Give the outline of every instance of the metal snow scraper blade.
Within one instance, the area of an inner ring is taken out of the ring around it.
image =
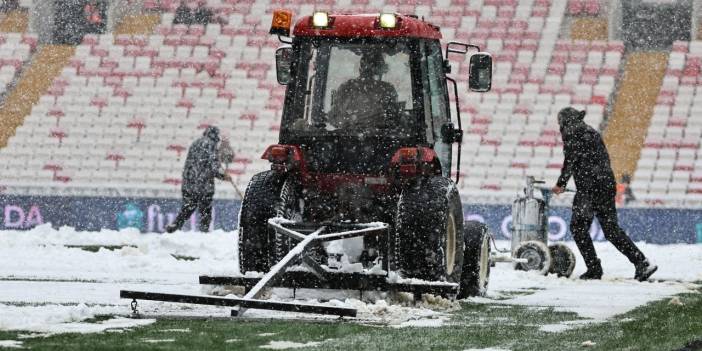
[[[314,241],[326,241],[343,239],[366,235],[377,235],[388,229],[387,223],[374,223],[350,226],[342,225],[329,225],[335,229],[344,227],[341,231],[326,234],[322,234],[328,226],[321,226],[307,234],[300,233],[308,228],[296,230],[284,227],[283,224],[296,224],[283,218],[271,218],[267,223],[279,233],[286,235],[299,242],[252,287],[243,298],[229,298],[195,295],[187,295],[130,291],[120,291],[120,298],[132,298],[132,311],[137,314],[137,299],[222,306],[238,307],[238,310],[232,310],[232,316],[241,316],[248,308],[322,314],[355,317],[357,310],[350,308],[335,307],[287,302],[278,302],[258,299],[266,286],[274,285],[287,267],[297,262],[301,262],[322,279],[325,270],[315,261],[306,255],[305,250]]]
[[[272,310],[292,312],[335,315],[342,317],[356,317],[357,312],[356,309],[318,305],[294,303],[241,298],[216,297],[200,295],[188,295],[161,293],[122,290],[120,293],[120,298],[158,301],[167,302],[183,303],[232,307]]]

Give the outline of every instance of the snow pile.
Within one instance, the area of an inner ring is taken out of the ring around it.
[[[0,249],[3,253],[0,257],[0,277],[73,280],[174,282],[174,280],[195,281],[198,274],[238,274],[236,243],[236,234],[218,231],[208,234],[200,234],[181,232],[168,235],[156,234],[141,234],[135,230],[88,232],[78,232],[70,228],[64,227],[54,231],[47,223],[30,231],[0,231]],[[94,254],[79,247],[98,246],[122,247],[113,250],[102,248]],[[199,258],[192,261],[177,258]]]
[[[0,304],[0,330],[20,330],[31,331],[49,334],[66,333],[87,333],[100,332],[110,329],[128,328],[151,324],[155,320],[147,319],[136,320],[118,317],[94,323],[80,322],[98,315],[110,315],[124,312],[123,308],[115,306],[89,306],[82,304],[75,306],[69,306],[52,304],[36,306],[17,306]]]

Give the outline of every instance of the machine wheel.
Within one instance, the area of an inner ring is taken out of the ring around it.
[[[529,261],[525,263],[517,263],[515,267],[516,269],[525,271],[534,270],[544,275],[547,275],[551,267],[552,258],[548,247],[543,243],[539,241],[525,241],[519,245],[516,251],[515,258],[527,259]]]
[[[279,196],[274,207],[275,216],[298,222],[305,220],[304,216],[305,208],[303,199],[303,195],[298,182],[296,178],[288,178],[284,183],[280,190]],[[279,234],[274,231],[271,234],[274,239],[274,257],[272,265],[280,261],[298,242],[283,234]],[[307,252],[314,260],[321,264],[326,264],[327,258],[326,251],[322,243],[314,243],[308,248]]]
[[[490,261],[490,238],[486,224],[475,221],[468,221],[464,223],[464,240],[465,244],[464,255],[464,260],[458,298],[464,298],[472,296],[484,296],[487,290],[491,266]]]
[[[432,281],[440,281],[459,282],[463,266],[464,254],[464,242],[461,237],[463,230],[463,214],[459,194],[453,182],[449,179],[441,177],[430,177],[404,189],[398,204],[394,237],[395,243],[395,255],[396,265],[400,270],[405,278],[415,278]]]
[[[298,188],[293,179],[288,178],[284,183],[280,191],[279,196],[274,207],[275,216],[280,217],[294,221],[302,221],[302,211],[299,200],[299,193]],[[275,259],[273,264],[278,262],[290,251],[292,243],[291,239],[287,236],[274,233],[275,239],[274,247],[275,253]]]
[[[275,216],[274,207],[278,200],[284,177],[272,171],[264,171],[253,176],[246,190],[239,216],[239,257],[240,271],[244,273],[250,271],[266,272],[270,269],[273,253],[270,249],[272,242],[267,223],[268,219]]]
[[[562,243],[556,243],[549,246],[550,253],[552,257],[552,262],[548,273],[553,273],[560,277],[570,277],[574,269],[576,261],[575,255],[569,247]]]

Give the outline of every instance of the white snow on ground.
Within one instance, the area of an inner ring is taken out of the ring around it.
[[[23,341],[10,340],[0,340],[0,348],[22,348]]]
[[[198,275],[238,275],[236,234],[218,231],[208,234],[184,233],[166,234],[141,234],[136,231],[77,232],[70,228],[52,229],[46,225],[25,232],[15,231],[0,231],[0,329],[34,331],[44,333],[75,332],[94,332],[139,326],[153,321],[115,318],[97,323],[80,322],[98,315],[129,315],[129,301],[118,298],[120,289],[200,294],[212,289],[198,285]],[[702,280],[702,245],[670,245],[664,246],[641,244],[643,252],[661,267],[653,277],[664,281],[639,283],[633,280],[633,266],[608,243],[596,243],[606,275],[602,281],[581,281],[514,271],[509,264],[499,263],[493,269],[487,298],[472,298],[474,302],[514,304],[553,307],[559,310],[576,312],[583,317],[598,321],[630,310],[645,303],[688,290],[693,282]],[[309,303],[325,300],[327,304],[357,308],[360,320],[397,326],[440,326],[451,317],[449,312],[457,308],[457,304],[441,299],[428,299],[414,306],[401,296],[387,296],[381,293],[365,293],[363,302],[359,300],[359,292],[346,292],[301,290],[297,292],[297,298]],[[145,314],[227,317],[230,311],[225,308],[142,301],[138,309]],[[295,314],[248,309],[246,316],[254,318],[297,318]],[[81,246],[85,245],[129,246],[120,249],[92,252],[65,246]],[[274,289],[272,299],[290,301],[291,290]],[[505,292],[522,290],[534,293],[495,300]],[[584,264],[579,260],[574,277],[584,271]],[[544,330],[559,331],[566,326],[544,326]],[[194,260],[178,260],[173,255],[198,258]],[[508,242],[498,242],[499,246],[506,247]]]
[[[302,343],[287,341],[271,341],[266,345],[260,346],[260,348],[267,349],[273,349],[277,350],[290,349],[308,347],[314,347],[318,346],[322,344],[321,342],[312,342]]]
[[[149,343],[166,343],[175,342],[175,339],[154,339],[144,338],[146,339],[141,339],[142,342]]]
[[[100,315],[123,313],[123,308],[116,306],[95,306],[89,307],[82,303],[75,306],[70,306],[51,304],[36,306],[20,306],[0,304],[0,329],[34,331],[48,334],[63,333],[87,333],[100,332],[110,329],[118,329],[146,325],[153,323],[154,319],[131,319],[120,317],[113,318],[95,323],[86,323],[81,321]]]
[[[687,291],[695,285],[691,282],[702,281],[702,245],[693,245],[683,244],[662,246],[642,243],[637,244],[644,253],[659,269],[651,278],[656,282],[638,282],[633,279],[634,271],[633,265],[609,243],[596,243],[596,248],[601,259],[604,272],[603,280],[585,281],[575,279],[586,270],[584,263],[573,243],[567,243],[576,254],[577,260],[575,272],[570,279],[542,276],[532,272],[521,272],[510,269],[511,265],[504,263],[497,263],[498,271],[491,276],[488,298],[498,296],[500,291],[510,291],[532,288],[540,289],[531,294],[517,296],[497,303],[552,307],[557,310],[576,312],[582,317],[599,321],[631,310],[636,307],[661,298]],[[508,242],[497,242],[498,247],[505,248]],[[490,299],[472,299],[476,301],[496,302]]]

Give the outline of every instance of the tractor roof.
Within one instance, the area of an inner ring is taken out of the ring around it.
[[[389,29],[381,28],[378,24],[379,14],[358,14],[354,15],[346,14],[329,14],[329,28],[315,28],[312,24],[312,16],[308,16],[304,17],[297,22],[293,32],[294,36],[315,37],[343,37],[347,38],[356,37],[407,37],[431,39],[441,39],[442,37],[438,27],[417,18],[404,15],[396,15],[397,19],[397,24],[396,28]]]

